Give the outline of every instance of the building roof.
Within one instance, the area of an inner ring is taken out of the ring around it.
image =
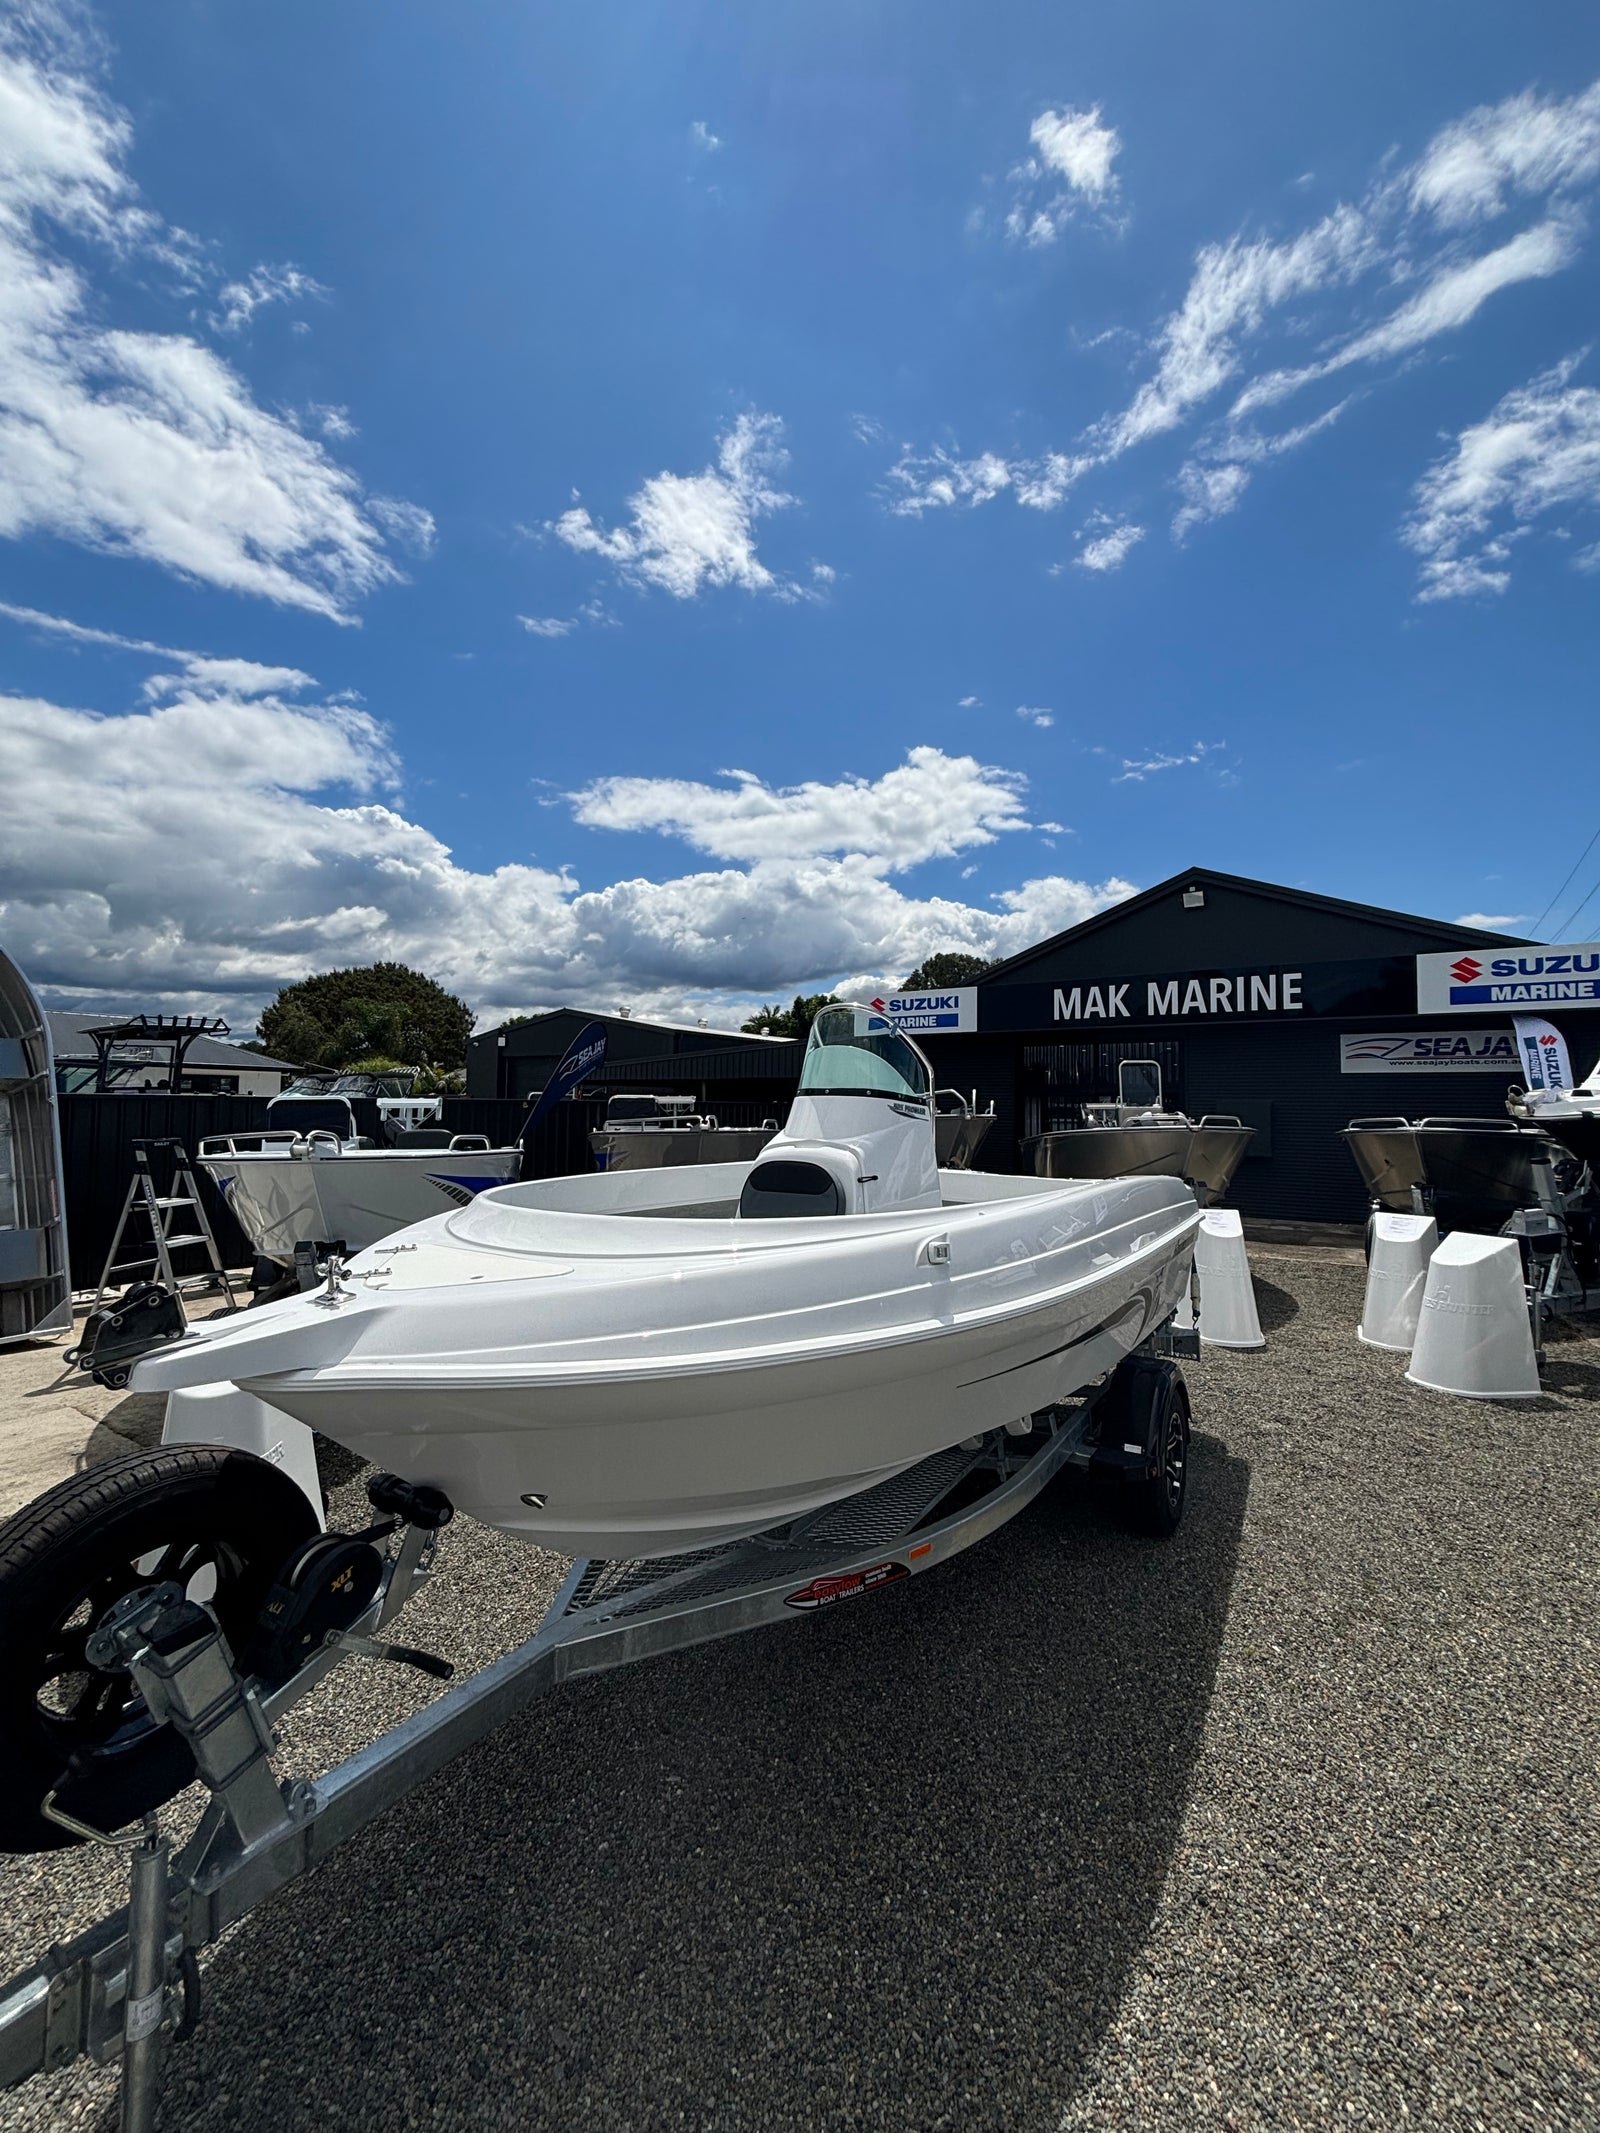
[[[1112,928],[1134,914],[1143,912],[1191,885],[1223,888],[1325,915],[1411,928],[1434,937],[1440,948],[1527,944],[1525,938],[1396,911],[1200,867],[1184,870],[1062,932],[990,966],[973,982],[984,987],[1055,951]]]
[[[185,1054],[185,1071],[220,1070],[301,1072],[299,1066],[218,1038],[202,1036],[191,1041]],[[111,1014],[51,1010],[47,1012],[53,1051],[58,1062],[96,1062],[98,1052],[90,1032],[113,1025],[119,1017]],[[163,1037],[153,1034],[148,1041],[136,1038],[112,1048],[113,1057],[128,1061],[131,1051],[161,1053],[169,1049]]]
[[[470,1041],[476,1043],[509,1030],[524,1031],[559,1016],[572,1016],[581,1021],[596,1021],[610,1026],[723,1039],[731,1046],[744,1048],[788,1041],[761,1033],[718,1029],[705,1023],[677,1021],[649,1015],[622,1014],[579,1007],[559,1007],[538,1012],[517,1023],[506,1022],[475,1032]]]
[[[704,1082],[750,1080],[787,1080],[797,1077],[805,1049],[804,1041],[778,1037],[765,1040],[769,1048],[758,1051],[743,1045],[726,1049],[676,1053],[628,1061],[605,1063],[586,1079],[592,1082]]]

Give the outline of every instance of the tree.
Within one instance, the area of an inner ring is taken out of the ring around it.
[[[385,1056],[407,1065],[452,1072],[462,1069],[473,1020],[471,1009],[432,979],[395,961],[319,974],[284,987],[260,1018],[259,1040],[271,1054],[300,1064],[342,1067],[371,1056]]]
[[[990,965],[989,960],[964,951],[947,951],[929,955],[903,982],[902,990],[944,990],[972,984]]]
[[[837,995],[830,993],[805,996],[797,995],[791,1007],[786,1009],[775,1003],[770,1007],[764,1007],[753,1017],[740,1026],[744,1033],[767,1034],[792,1038],[806,1038],[820,1009],[837,1003]]]

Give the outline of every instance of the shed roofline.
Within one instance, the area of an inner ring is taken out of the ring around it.
[[[1185,869],[1059,933],[991,966],[974,982],[984,986],[1052,951],[1105,929],[1129,913],[1145,909],[1189,884],[1213,885],[1273,899],[1323,913],[1413,926],[1436,935],[1441,948],[1495,945],[1527,945],[1527,938],[1466,926],[1199,867]]]

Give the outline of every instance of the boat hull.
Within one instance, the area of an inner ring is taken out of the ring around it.
[[[351,1254],[364,1250],[396,1232],[515,1179],[520,1161],[520,1150],[346,1151],[295,1155],[283,1150],[201,1158],[256,1254],[285,1265],[293,1264],[296,1245],[341,1242]]]
[[[1022,1420],[1094,1383],[1171,1316],[1187,1284],[1199,1209],[1185,1186],[1165,1178],[1068,1187],[959,1171],[943,1174],[944,1205],[837,1222],[700,1217],[715,1191],[729,1192],[729,1165],[698,1170],[555,1180],[499,1191],[356,1262],[347,1302],[296,1298],[153,1356],[135,1374],[139,1390],[226,1378],[375,1463],[443,1489],[464,1513],[565,1553],[628,1557],[677,1553],[758,1531],[858,1491],[963,1438]],[[676,1216],[661,1202],[675,1188],[696,1215]]]
[[[1253,1136],[1253,1128],[1239,1126],[1135,1125],[1061,1129],[1041,1135],[1036,1148],[1037,1174],[1054,1178],[1108,1178],[1124,1176],[1167,1176],[1181,1178],[1193,1185],[1208,1201],[1218,1200],[1226,1192]]]
[[[589,1137],[598,1169],[607,1171],[734,1162],[751,1163],[779,1128],[774,1124],[751,1128],[669,1129],[594,1130]]]

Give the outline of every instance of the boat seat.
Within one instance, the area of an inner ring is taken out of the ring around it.
[[[448,1129],[441,1127],[418,1127],[397,1130],[391,1144],[400,1149],[448,1149],[452,1142],[452,1136]]]
[[[838,1181],[827,1170],[812,1162],[776,1160],[757,1164],[746,1179],[738,1204],[739,1219],[786,1218],[838,1215],[846,1212],[845,1196]]]

